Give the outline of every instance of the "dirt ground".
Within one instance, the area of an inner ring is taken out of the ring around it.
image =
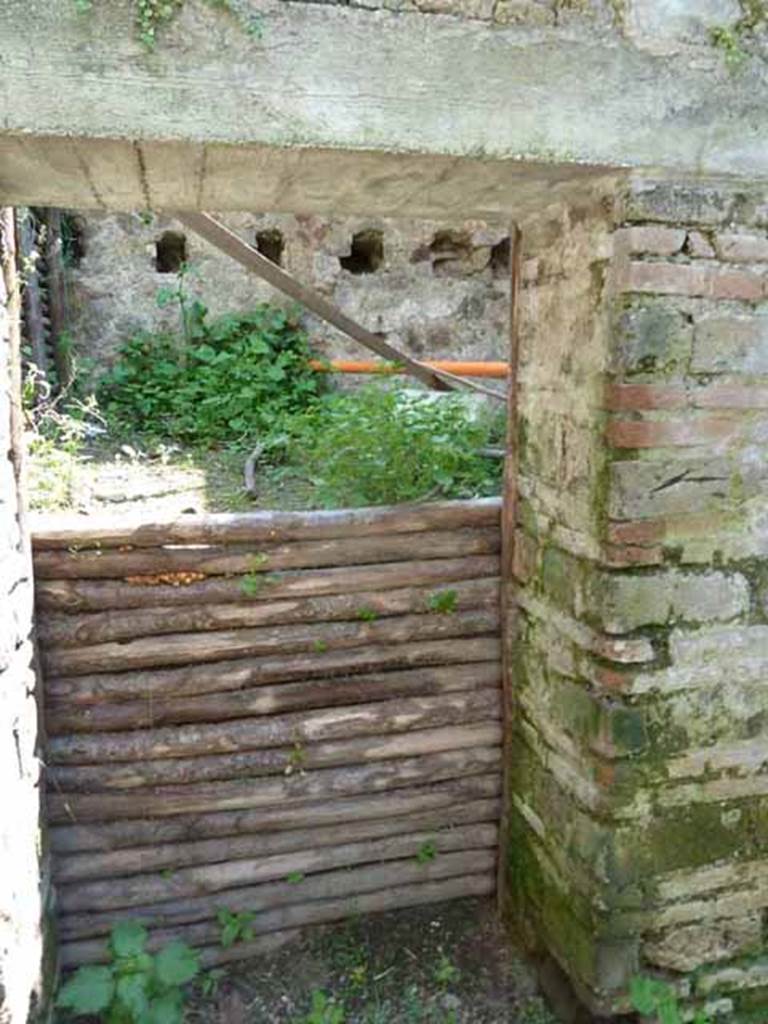
[[[491,900],[471,899],[353,919],[337,926],[311,932],[306,938],[257,961],[243,962],[215,974],[200,987],[216,990],[205,995],[199,991],[188,1016],[191,1024],[390,1024],[557,1024],[538,992],[533,969],[513,947],[496,916]]]

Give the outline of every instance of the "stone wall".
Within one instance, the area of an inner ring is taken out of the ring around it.
[[[766,765],[768,761],[768,499],[766,495],[768,412],[768,191],[727,184],[635,180],[616,214],[617,230],[593,235],[591,266],[578,256],[585,227],[563,214],[564,265],[545,308],[539,262],[528,260],[523,333],[521,509],[517,550],[520,608],[509,874],[512,898],[587,1001],[600,1010],[628,1009],[623,995],[633,974],[658,972],[678,984],[682,994],[742,1021],[768,998],[768,958],[765,947],[768,865]],[[592,276],[591,317],[573,302],[576,282],[587,297],[587,269]],[[546,397],[546,413],[525,398],[529,384]],[[572,314],[569,345],[558,322],[568,309]]]
[[[0,210],[0,283],[0,775],[4,809],[0,837],[0,1020],[5,1024],[23,1024],[38,1004],[43,945],[41,930],[41,890],[40,767],[37,757],[38,725],[31,639],[33,599],[30,547],[23,520],[20,487],[20,456],[13,418],[18,415],[18,351],[11,341],[18,308],[13,292],[13,216],[11,210]]]
[[[501,359],[505,358],[509,294],[508,251],[509,228],[472,221],[447,225],[430,222],[245,213],[224,215],[222,220],[250,244],[277,245],[284,268],[338,304],[344,311],[392,343],[421,358]],[[156,244],[169,234],[183,238],[184,254],[195,270],[188,280],[189,291],[203,300],[214,315],[249,308],[261,300],[288,302],[264,282],[176,222],[161,216],[78,214],[73,222],[80,227],[79,252],[70,273],[71,331],[83,355],[102,364],[110,361],[121,344],[138,331],[178,327],[178,307],[157,307],[157,289],[175,284],[175,274],[158,272]],[[369,352],[312,317],[305,318],[315,347],[325,355],[368,359]]]

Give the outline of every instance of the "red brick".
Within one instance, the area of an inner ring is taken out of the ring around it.
[[[666,532],[666,520],[640,520],[635,521],[610,524],[608,533],[610,541],[618,544],[645,545],[655,544],[663,540]]]
[[[757,301],[768,294],[768,274],[716,265],[631,261],[628,266],[623,287],[625,291],[748,301]]]
[[[729,439],[734,435],[738,428],[738,423],[732,419],[715,417],[698,417],[681,420],[613,420],[607,425],[606,434],[608,442],[616,448],[636,449],[662,447],[691,447]]]
[[[717,234],[716,239],[716,245],[719,257],[723,260],[740,263],[768,262],[768,239],[763,235],[735,234]]]
[[[606,409],[615,412],[628,411],[681,410],[687,408],[718,409],[768,409],[768,386],[717,383],[706,386],[631,384],[611,383],[606,390]]]
[[[607,568],[622,568],[641,565],[658,565],[663,563],[663,549],[659,546],[640,547],[629,545],[615,545],[609,544],[604,547],[602,559]]]
[[[664,256],[671,256],[681,251],[686,239],[686,233],[684,229],[671,228],[658,225],[650,226],[636,226],[618,230],[614,237],[619,250],[631,254],[646,254]]]
[[[695,258],[699,258],[710,259],[716,256],[715,250],[708,238],[702,232],[696,231],[691,231],[688,235],[685,248],[688,254]]]

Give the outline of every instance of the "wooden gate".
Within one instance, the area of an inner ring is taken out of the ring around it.
[[[202,950],[204,963],[251,955],[311,924],[362,913],[494,892],[501,782],[501,657],[499,633],[500,502],[488,500],[351,511],[184,516],[163,523],[41,516],[34,525],[37,620],[45,683],[48,807],[63,966],[104,959],[110,926],[136,917],[147,924],[154,947],[178,936]],[[253,911],[253,940],[222,950],[217,911]]]

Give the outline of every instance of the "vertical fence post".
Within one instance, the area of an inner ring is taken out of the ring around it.
[[[519,300],[522,254],[522,235],[518,225],[513,222],[510,232],[510,318],[509,365],[507,381],[507,428],[502,497],[501,522],[500,612],[502,651],[502,724],[503,728],[502,791],[502,805],[497,882],[497,903],[500,913],[505,909],[507,892],[507,857],[510,788],[511,736],[513,709],[513,660],[517,619],[515,611],[514,590],[514,553],[517,506],[518,444],[517,413],[517,388],[519,348]]]

